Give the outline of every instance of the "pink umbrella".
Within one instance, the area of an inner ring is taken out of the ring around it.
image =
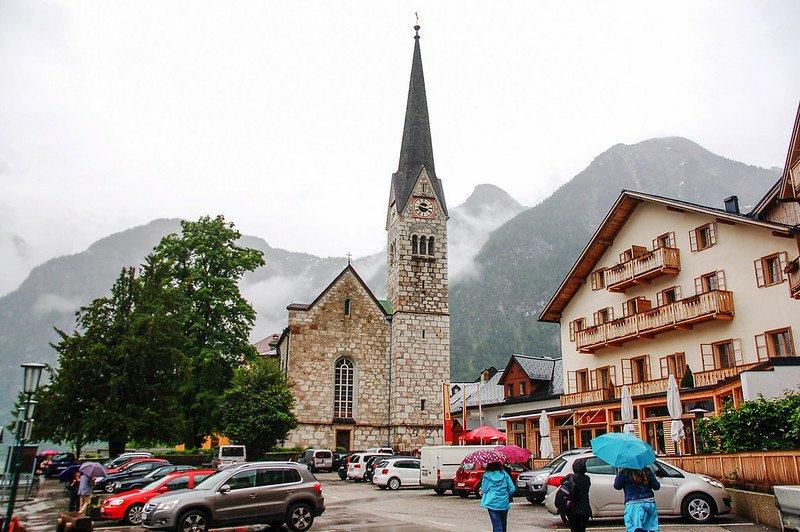
[[[51,450],[46,450],[39,453],[40,456],[54,456],[60,453],[57,452],[59,451]]]
[[[462,461],[462,463],[482,464],[495,463],[507,463],[507,457],[503,454],[492,449],[481,449],[468,454]]]
[[[505,455],[509,463],[526,463],[532,452],[527,449],[514,445],[497,446],[494,450]]]
[[[467,433],[463,437],[467,443],[478,443],[483,444],[484,442],[501,441],[506,441],[506,435],[502,432],[492,427],[484,425]]]

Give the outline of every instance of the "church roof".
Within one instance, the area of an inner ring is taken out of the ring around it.
[[[447,216],[447,210],[441,181],[436,177],[425,86],[418,32],[420,26],[415,26],[417,33],[414,38],[415,42],[402,141],[398,169],[392,179],[397,211],[404,209],[408,202],[423,167],[427,170],[439,201],[442,208]]]
[[[318,303],[349,271],[385,316],[388,314],[386,306],[380,301],[376,297],[367,285],[352,266],[351,264],[348,264],[336,278],[317,296],[313,302],[309,304],[301,303],[292,303],[287,306],[287,310],[291,310],[308,311]]]

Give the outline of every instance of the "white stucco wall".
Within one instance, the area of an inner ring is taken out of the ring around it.
[[[740,375],[744,400],[756,400],[760,394],[769,399],[777,398],[784,395],[786,391],[800,392],[800,367],[792,366],[776,366],[773,371],[765,371],[761,372],[747,371],[741,373]]]

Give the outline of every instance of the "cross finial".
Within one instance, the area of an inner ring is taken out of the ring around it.
[[[351,263],[351,257],[352,257],[350,252],[349,251],[346,255],[347,257],[348,265],[352,264]]]
[[[418,32],[420,28],[418,12],[415,12],[416,23],[414,27],[415,31],[415,38],[419,39],[419,34]]]

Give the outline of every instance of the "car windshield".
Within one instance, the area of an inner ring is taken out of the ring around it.
[[[195,490],[208,490],[212,489],[217,480],[220,475],[224,473],[224,470],[220,470],[211,474],[201,481],[195,485]]]
[[[470,463],[465,463],[460,466],[460,469],[466,471],[475,470],[476,468],[476,464]]]
[[[148,473],[143,477],[147,478],[152,478],[161,477],[173,467],[171,466],[167,466],[165,467],[161,467],[154,469]]]
[[[62,453],[54,456],[52,460],[55,461],[59,461],[71,459],[71,453]]]
[[[221,456],[226,457],[240,457],[244,456],[244,447],[223,447],[221,450]]]

